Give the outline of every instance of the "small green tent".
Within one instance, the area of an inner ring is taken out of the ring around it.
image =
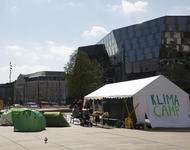
[[[26,110],[29,110],[26,108],[12,108],[10,109],[9,109],[1,115],[0,120],[0,125],[4,125],[11,126],[13,125],[13,120],[12,116],[13,112],[18,112]]]
[[[70,126],[68,122],[66,120],[62,114],[63,113],[57,112],[44,112],[44,115],[46,119],[46,126],[49,127],[68,127]]]
[[[13,112],[14,131],[19,132],[27,132],[40,131],[45,130],[46,122],[45,118],[42,114],[42,113],[36,110],[25,110],[23,111],[18,112]]]

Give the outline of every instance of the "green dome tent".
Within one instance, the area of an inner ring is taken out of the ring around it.
[[[0,118],[0,125],[5,125],[12,126],[13,124],[13,120],[12,116],[13,112],[18,112],[26,110],[29,110],[26,108],[12,108],[10,109],[5,112],[4,112]]]
[[[46,126],[49,127],[70,127],[69,123],[68,123],[62,114],[63,113],[57,112],[44,112],[44,115],[46,119]]]
[[[14,131],[19,132],[27,132],[40,131],[45,130],[46,122],[45,118],[42,114],[42,113],[36,110],[23,110],[25,111],[22,111],[18,112],[20,111],[13,112]]]

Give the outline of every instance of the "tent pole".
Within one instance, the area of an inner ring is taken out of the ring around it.
[[[94,99],[92,104],[93,106],[93,113],[95,110]]]
[[[102,106],[102,112],[104,112],[103,105],[103,100],[104,100],[103,98],[101,102]]]

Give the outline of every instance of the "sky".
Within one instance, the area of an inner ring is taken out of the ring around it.
[[[69,60],[71,54],[79,47],[95,44],[108,33],[114,29],[139,23],[166,15],[190,15],[190,0],[0,0],[0,83],[4,83],[9,82],[9,63],[12,62],[12,70],[11,81],[15,81],[20,74],[27,74],[42,71],[64,71],[64,67]]]

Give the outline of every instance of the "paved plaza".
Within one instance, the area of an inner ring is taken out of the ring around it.
[[[0,150],[130,150],[134,150],[138,149],[143,150],[143,149],[148,150],[190,150],[190,129],[175,129],[165,130],[167,129],[161,130],[140,130],[122,129],[116,128],[108,129],[96,127],[82,127],[78,125],[72,125],[71,127],[61,128],[46,128],[46,130],[39,132],[13,132],[13,127],[0,126]],[[44,138],[47,137],[48,141],[45,145]]]

